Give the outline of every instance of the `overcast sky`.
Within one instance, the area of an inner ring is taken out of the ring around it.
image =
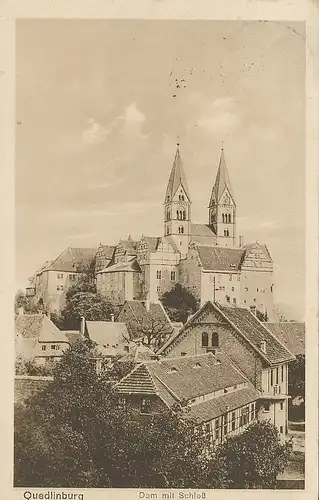
[[[16,55],[17,134],[16,139],[16,275],[17,287],[27,286],[27,280],[45,260],[52,259],[67,246],[96,247],[100,242],[114,244],[121,238],[163,234],[163,199],[176,148],[176,137],[180,135],[181,151],[192,200],[192,222],[208,222],[207,206],[223,140],[226,160],[237,204],[237,234],[244,236],[245,244],[256,240],[267,244],[275,263],[276,299],[290,307],[294,319],[303,319],[304,281],[304,90],[305,58],[304,25],[272,22],[174,21],[131,21],[24,20],[17,22]]]

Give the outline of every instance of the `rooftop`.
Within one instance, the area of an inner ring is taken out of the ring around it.
[[[305,354],[305,323],[301,322],[281,322],[279,323],[265,323],[265,327],[286,347],[296,356],[301,354]]]
[[[203,270],[212,271],[217,271],[238,272],[240,268],[243,257],[245,253],[245,248],[210,247],[206,246],[198,246],[197,250],[199,257]]]
[[[37,340],[41,342],[69,342],[63,331],[60,331],[50,319],[46,315],[42,314],[25,314],[21,315],[17,315],[15,319],[15,334],[24,338],[32,339]]]

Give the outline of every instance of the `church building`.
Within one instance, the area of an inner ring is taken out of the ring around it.
[[[170,290],[176,283],[180,283],[197,297],[200,306],[209,300],[224,305],[240,306],[262,314],[269,320],[276,320],[273,296],[274,289],[273,262],[266,245],[256,242],[244,246],[242,237],[237,238],[236,227],[236,200],[227,167],[223,148],[221,153],[215,181],[208,202],[207,222],[199,224],[192,221],[192,201],[180,151],[180,147],[178,143],[164,198],[163,234],[158,236],[143,236],[136,242],[130,236],[125,240],[120,240],[116,246],[102,245],[96,250],[90,249],[91,263],[95,269],[97,290],[116,304],[121,305],[126,301],[138,300],[153,303],[159,301],[163,293]],[[56,284],[58,277],[71,275],[73,282],[79,274],[83,274],[80,263],[75,262],[74,256],[82,255],[84,249],[68,249],[70,270],[64,258],[63,265],[59,270],[60,258],[41,269],[28,290],[30,295],[34,294],[45,302],[59,309],[63,304],[62,296],[68,288],[65,281],[61,292],[61,283]],[[49,297],[47,287],[42,278],[47,276],[47,269],[53,274],[57,274],[51,287]]]

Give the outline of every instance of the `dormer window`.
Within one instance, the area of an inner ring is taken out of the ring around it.
[[[213,332],[212,335],[212,347],[218,347],[219,345],[219,337],[217,332]]]

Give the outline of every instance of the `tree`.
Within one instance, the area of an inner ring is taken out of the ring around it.
[[[253,488],[274,488],[276,484],[276,478],[284,469],[287,465],[291,453],[292,447],[289,442],[282,443],[279,438],[277,428],[267,421],[262,421],[253,423],[242,433],[234,437],[230,437],[221,445],[218,453],[220,458],[225,461],[227,472],[226,476],[228,487],[240,489]]]
[[[135,320],[129,324],[129,331],[131,339],[129,340],[133,340],[133,332],[138,332],[139,337],[142,337],[144,341],[148,347],[153,347],[155,351],[158,350],[172,332],[172,329],[164,315],[157,315],[154,313],[149,313]]]
[[[305,416],[305,354],[296,355],[296,359],[289,364],[288,392],[291,397],[289,401],[289,408],[288,408],[290,420],[304,420]]]
[[[51,318],[58,328],[65,330],[78,330],[80,327],[80,320],[83,315],[88,321],[105,321],[110,320],[110,314],[114,312],[114,308],[108,299],[104,296],[96,292],[96,287],[93,274],[88,272],[78,278],[78,280],[66,291],[66,304],[60,314],[56,313],[51,314]]]
[[[222,488],[224,477],[218,458],[209,457],[205,452],[208,447],[208,439],[199,432],[194,432],[194,424],[187,418],[182,408],[176,407],[173,412],[166,410],[143,419],[129,408],[119,407],[118,398],[106,372],[98,376],[94,367],[94,346],[89,342],[77,342],[65,353],[54,371],[54,380],[41,392],[32,397],[25,408],[17,406],[15,414],[15,485],[26,487],[120,487],[204,487],[208,483]]]
[[[16,293],[15,298],[15,313],[17,314],[20,307],[22,307],[25,313],[37,313],[43,309],[40,304],[38,304],[34,303],[34,301],[31,297],[27,297],[25,293],[21,290],[20,290]]]
[[[198,302],[194,295],[188,290],[181,285],[182,284],[177,283],[170,291],[163,293],[161,300],[171,320],[186,323],[189,314],[194,314],[197,310],[199,306]]]

